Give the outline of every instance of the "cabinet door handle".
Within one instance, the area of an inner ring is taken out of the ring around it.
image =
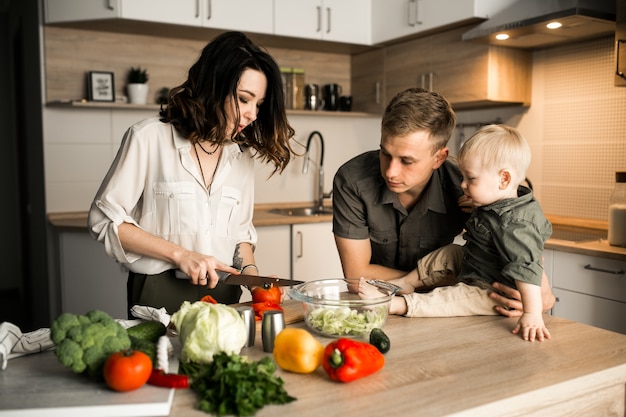
[[[417,0],[409,0],[408,3],[408,11],[407,15],[408,25],[411,26],[415,26],[417,22],[416,23],[417,17]],[[412,20],[413,16],[415,16],[415,20]]]
[[[423,22],[419,19],[419,0],[416,0],[415,3],[415,24],[420,25],[422,25]]]
[[[110,10],[115,10],[115,8],[113,4],[114,0],[108,0],[107,3],[107,8]]]
[[[317,11],[317,27],[316,32],[320,32],[321,30],[321,22],[322,18],[321,13],[322,13],[321,9],[321,5],[316,7]]]
[[[298,242],[298,247],[297,258],[302,258],[303,256],[303,234],[301,231],[297,231],[296,233]]]
[[[425,78],[426,74],[422,73],[421,76],[421,86],[420,86],[421,88],[425,89]]]
[[[326,33],[330,33],[331,31],[331,8],[329,7],[326,8],[327,12],[327,28]]]
[[[431,72],[427,75],[429,75],[429,91],[433,91],[433,82],[434,74],[435,73]]]
[[[207,20],[210,20],[212,16],[212,0],[208,0],[207,3]]]
[[[616,61],[616,69],[615,74],[623,78],[626,78],[626,76],[622,70],[621,72],[619,67],[620,61],[620,55],[619,57],[620,50],[620,46],[622,43],[626,43],[626,39],[618,39],[616,42],[616,49],[615,53]]]
[[[625,273],[624,269],[618,270],[612,270],[600,268],[593,267],[591,264],[584,265],[584,269],[594,271],[612,274],[617,275],[624,275]]]

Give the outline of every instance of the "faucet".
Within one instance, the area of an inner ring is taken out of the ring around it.
[[[312,141],[315,137],[319,137],[320,147],[320,158],[318,168],[317,190],[315,198],[316,211],[321,212],[324,208],[323,200],[330,197],[332,193],[324,194],[324,172],[323,168],[324,156],[324,141],[320,131],[313,131],[309,136],[307,141],[305,154],[304,155],[304,162],[302,170],[303,175],[308,173],[308,162],[312,160],[309,158],[310,146]]]

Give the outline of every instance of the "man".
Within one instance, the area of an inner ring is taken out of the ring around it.
[[[382,120],[380,149],[363,153],[344,164],[336,173],[333,186],[333,230],[345,278],[352,279],[364,278],[387,280],[401,277],[421,267],[439,271],[449,277],[447,284],[455,283],[460,259],[447,259],[443,256],[432,257],[420,266],[419,260],[437,249],[451,243],[463,230],[471,205],[461,188],[462,177],[456,164],[448,159],[449,151],[447,144],[456,126],[456,117],[449,103],[436,93],[417,88],[411,88],[397,94],[386,107]],[[493,288],[502,293],[493,292],[489,295],[500,304],[495,309],[501,314],[511,317],[523,314],[518,291],[496,283]],[[544,311],[551,308],[555,300],[544,272],[542,283],[542,295]]]

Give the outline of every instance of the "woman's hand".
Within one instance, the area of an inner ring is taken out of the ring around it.
[[[230,273],[238,274],[239,270],[223,263],[214,257],[205,255],[188,250],[177,265],[180,270],[190,277],[190,282],[194,285],[206,286],[209,288],[215,288],[219,282],[219,278],[216,271],[222,271]]]

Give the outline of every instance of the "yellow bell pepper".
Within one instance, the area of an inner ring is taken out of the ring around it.
[[[305,329],[295,328],[285,328],[275,337],[273,355],[275,361],[279,367],[287,371],[306,374],[314,372],[321,364],[323,358],[324,348],[322,344]]]

